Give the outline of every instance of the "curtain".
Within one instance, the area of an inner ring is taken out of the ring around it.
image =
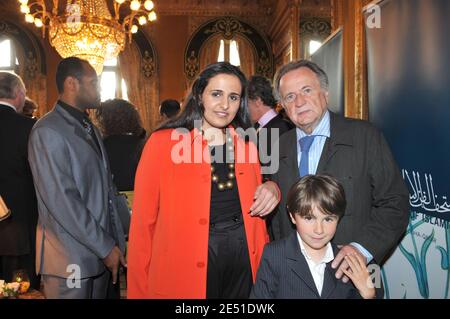
[[[220,47],[220,43],[221,37],[217,35],[210,38],[207,42],[203,44],[200,50],[199,57],[199,71],[196,76],[208,65],[217,62]],[[186,79],[186,92],[185,97],[190,90],[194,79]]]
[[[146,76],[143,71],[143,58],[135,44],[133,43],[132,45],[128,45],[124,51],[119,56],[120,69],[123,78],[127,86],[127,92],[129,100],[133,105],[135,105],[142,119],[143,126],[149,134],[156,128],[159,120],[159,114],[158,110],[159,106],[159,82],[157,79],[156,69],[150,78]]]
[[[219,36],[214,36],[210,39],[204,44],[202,46],[199,56],[200,62],[199,60],[200,72],[208,65],[217,62],[219,52],[221,36],[220,38],[220,34]]]
[[[35,113],[37,117],[40,117],[52,109],[53,105],[47,105],[47,84],[46,77],[39,72],[40,61],[38,61],[36,57],[32,56],[32,52],[24,52],[20,44],[13,40],[13,43],[19,64],[18,74],[22,79],[25,85],[27,92],[27,97],[35,101],[38,107],[37,111]]]
[[[239,53],[240,64],[240,68],[247,78],[255,74],[255,57],[254,51],[252,46],[247,39],[236,35],[233,39],[237,42],[237,45]],[[221,33],[209,39],[202,47],[200,52],[199,57],[200,72],[209,64],[217,62],[220,46],[220,41],[222,38]]]
[[[240,67],[242,71],[246,76],[248,78],[253,75],[255,74],[255,64],[256,64],[254,52],[252,45],[246,39],[239,36],[235,36],[234,40],[237,42],[239,54],[240,62]]]

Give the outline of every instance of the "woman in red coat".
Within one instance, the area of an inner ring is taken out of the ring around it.
[[[272,182],[261,183],[260,169],[256,147],[244,139],[243,130],[250,127],[245,95],[246,89],[246,78],[238,68],[228,63],[223,62],[209,65],[195,81],[183,112],[152,134],[144,150],[137,170],[134,201],[129,240],[128,265],[128,298],[247,298],[252,286],[264,246],[268,239],[265,223],[262,217],[270,213],[279,202],[278,187]]]

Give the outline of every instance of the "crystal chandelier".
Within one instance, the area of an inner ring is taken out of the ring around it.
[[[35,24],[37,28],[42,28],[42,34],[44,38],[48,27],[49,42],[63,58],[74,56],[87,60],[95,69],[98,75],[102,72],[104,61],[116,57],[124,49],[127,36],[130,43],[132,34],[138,32],[138,26],[156,20],[153,0],[113,0],[110,6],[113,10],[112,15],[106,0],[18,0],[20,4],[20,11],[25,14],[26,22]],[[124,7],[129,1],[129,8]],[[47,7],[52,3],[51,8]]]

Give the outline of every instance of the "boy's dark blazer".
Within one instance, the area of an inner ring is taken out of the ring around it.
[[[327,263],[324,275],[324,281],[321,295],[319,295],[312,276],[305,258],[301,251],[295,230],[294,230],[289,236],[283,239],[269,243],[265,246],[259,268],[257,274],[256,281],[250,296],[251,299],[360,299],[361,297],[358,291],[351,282],[345,283],[335,278],[335,271],[331,266],[331,262]],[[383,289],[377,289],[377,298],[382,298],[383,294]],[[337,255],[338,249],[336,245],[332,244],[334,254]]]

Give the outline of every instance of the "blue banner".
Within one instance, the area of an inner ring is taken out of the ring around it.
[[[329,109],[336,113],[344,115],[344,89],[343,66],[343,35],[342,29],[340,29],[326,40],[318,50],[311,56],[311,60],[320,66],[327,74],[329,78]]]
[[[449,37],[450,25],[450,0],[385,0],[366,10],[366,23],[368,74],[369,120],[382,130],[391,147],[410,192],[410,221],[407,232],[397,250],[383,268],[387,298],[449,298],[450,288],[450,231],[449,227],[450,215],[450,45]],[[378,15],[380,24],[373,23]]]

